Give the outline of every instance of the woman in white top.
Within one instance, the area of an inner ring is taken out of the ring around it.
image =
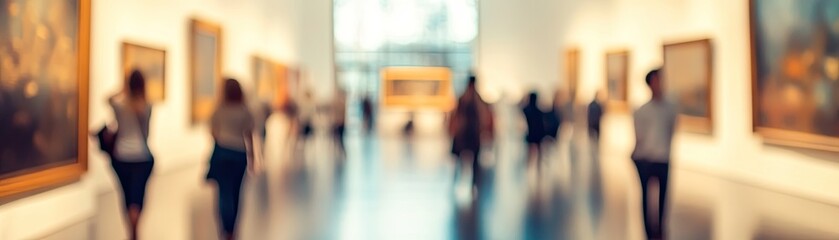
[[[215,181],[218,186],[218,206],[224,233],[226,239],[234,239],[236,222],[238,214],[241,185],[247,168],[253,155],[252,148],[252,134],[254,127],[254,118],[244,101],[243,92],[239,83],[234,79],[226,79],[224,85],[224,97],[217,107],[211,118],[211,129],[215,145],[210,161],[210,167],[207,174],[207,179]]]
[[[129,218],[130,228],[130,239],[137,239],[137,229],[140,216],[144,203],[144,197],[147,183],[152,171],[154,160],[147,143],[151,116],[151,106],[146,99],[145,80],[142,74],[135,70],[130,75],[127,89],[109,98],[109,103],[113,108],[118,126],[114,150],[111,156],[112,160],[112,165],[122,188],[125,207]]]

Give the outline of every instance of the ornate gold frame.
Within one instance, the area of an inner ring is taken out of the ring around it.
[[[78,134],[77,138],[78,144],[78,157],[75,163],[66,165],[48,166],[44,169],[38,170],[12,177],[0,179],[0,198],[6,197],[42,188],[76,181],[87,171],[88,165],[88,140],[89,80],[90,24],[90,0],[79,0],[78,43],[78,69],[77,73],[79,102],[78,103]]]

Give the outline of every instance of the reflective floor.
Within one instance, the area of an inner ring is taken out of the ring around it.
[[[334,144],[322,135],[311,140],[295,153],[281,151],[282,141],[270,139],[262,171],[247,176],[239,225],[240,239],[644,239],[640,213],[640,190],[633,164],[624,157],[609,155],[605,145],[599,151],[584,134],[575,133],[568,127],[559,143],[546,146],[543,164],[527,164],[520,137],[513,135],[504,137],[486,150],[481,168],[485,178],[475,196],[469,186],[471,172],[468,164],[459,170],[448,153],[450,143],[443,136],[388,136],[351,131],[348,137],[346,158],[336,153]],[[668,239],[839,239],[839,207],[810,201],[674,167],[671,183]],[[143,221],[141,239],[217,239],[214,189],[202,181],[206,166],[200,165],[153,177],[150,184],[145,217]],[[103,214],[102,218],[118,221],[120,216]],[[102,208],[116,208],[116,196],[112,196],[114,205],[106,204]]]

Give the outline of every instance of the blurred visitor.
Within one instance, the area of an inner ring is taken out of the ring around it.
[[[139,71],[135,70],[130,73],[127,89],[109,98],[109,103],[113,109],[118,127],[115,135],[113,148],[110,154],[112,166],[116,174],[122,189],[123,197],[130,225],[130,239],[138,239],[137,233],[139,221],[144,204],[144,198],[148,181],[154,165],[154,158],[148,146],[150,123],[152,108],[146,97],[146,82],[144,77]]]
[[[643,215],[645,228],[648,239],[660,239],[664,238],[666,202],[670,163],[671,145],[677,118],[677,114],[675,106],[665,101],[658,68],[649,72],[646,77],[646,82],[652,93],[652,99],[633,113],[636,138],[636,145],[631,157],[637,168],[640,180],[642,193]],[[648,191],[651,179],[657,179],[659,183],[659,191],[658,212],[657,217],[649,212]],[[652,223],[658,223],[655,227]]]
[[[592,101],[588,106],[587,127],[589,135],[593,141],[599,141],[600,135],[601,123],[603,115],[603,106],[601,102],[603,98],[604,92],[598,91],[595,97]]]
[[[409,112],[408,115],[408,120],[404,127],[403,128],[403,135],[407,137],[412,137],[414,132],[415,126],[414,120],[415,118],[415,113],[413,112]]]
[[[241,186],[247,168],[254,155],[252,147],[252,133],[254,129],[254,119],[246,105],[240,84],[234,79],[226,79],[224,85],[223,98],[216,108],[211,119],[211,131],[215,144],[210,161],[210,166],[206,178],[216,183],[218,188],[218,204],[224,236],[227,239],[234,239],[239,207]],[[254,165],[250,164],[252,170]]]
[[[528,161],[534,160],[541,163],[541,142],[545,135],[544,113],[538,108],[538,96],[536,92],[531,92],[528,96],[526,104],[522,110],[525,117],[527,128],[527,133],[525,139],[528,146]]]
[[[346,93],[340,86],[336,86],[337,91],[334,97],[333,108],[333,136],[334,140],[337,145],[342,156],[346,156],[346,152],[344,139],[345,135],[346,105]]]
[[[544,113],[544,120],[545,134],[542,140],[550,143],[558,141],[558,137],[560,129],[561,124],[563,119],[564,104],[566,100],[564,98],[563,92],[558,90],[554,96],[554,100],[551,107],[548,111]]]
[[[361,102],[362,107],[362,111],[365,129],[369,132],[375,127],[374,114],[373,104],[369,94],[364,96]]]
[[[466,90],[458,100],[456,107],[450,119],[448,128],[450,136],[453,136],[452,153],[458,157],[457,166],[455,175],[462,171],[462,164],[469,159],[472,163],[472,186],[473,192],[477,191],[481,181],[480,151],[482,139],[492,136],[492,118],[489,106],[481,97],[476,90],[476,76],[470,76]]]

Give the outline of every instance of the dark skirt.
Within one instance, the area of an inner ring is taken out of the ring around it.
[[[244,152],[225,148],[216,144],[210,162],[210,166],[206,178],[215,181],[218,186],[218,205],[223,229],[225,233],[232,234],[235,228],[238,216],[241,187],[247,166],[247,154]]]
[[[115,159],[111,161],[113,167],[122,189],[124,203],[126,209],[135,206],[141,210],[143,209],[144,204],[144,200],[147,184],[153,169],[154,162],[153,159],[149,161],[137,162],[126,162]]]
[[[232,175],[239,175],[241,171],[243,174],[247,166],[247,152],[235,150],[222,147],[216,144],[210,159],[210,165],[207,173],[206,178],[212,180],[217,180],[225,178]]]

